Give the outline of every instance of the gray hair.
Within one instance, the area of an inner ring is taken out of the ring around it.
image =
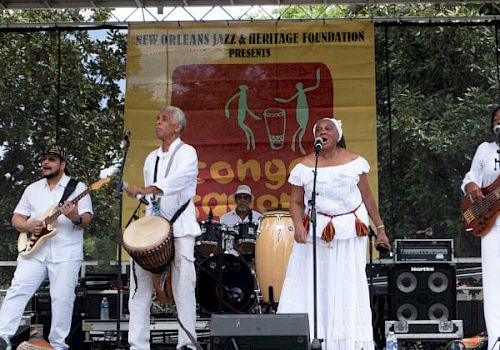
[[[174,117],[181,127],[180,132],[181,136],[184,132],[187,126],[187,122],[185,114],[181,109],[175,106],[165,106],[160,109],[160,111],[172,111]]]

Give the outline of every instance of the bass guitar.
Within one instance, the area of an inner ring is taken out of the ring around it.
[[[60,208],[57,204],[52,206],[46,210],[39,220],[43,222],[43,230],[37,235],[27,232],[23,232],[19,234],[17,243],[18,253],[22,256],[28,256],[36,251],[44,242],[44,241],[58,233],[54,226],[53,226],[57,219],[62,214]],[[91,192],[99,189],[104,185],[110,182],[110,178],[108,177],[94,183],[72,200],[71,201],[72,204],[77,204],[79,200]]]
[[[486,235],[491,227],[495,222],[497,216],[500,212],[500,176],[489,186],[481,189],[483,194],[485,197],[479,201],[473,201],[470,196],[466,196],[463,201],[461,207],[462,218],[467,232],[469,232],[475,236],[482,236]]]

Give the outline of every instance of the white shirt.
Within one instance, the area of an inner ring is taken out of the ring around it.
[[[317,218],[317,228],[316,235],[320,237],[325,226],[331,221],[336,231],[335,239],[347,239],[356,237],[355,221],[356,215],[364,224],[369,225],[369,220],[367,210],[362,200],[362,196],[358,186],[360,176],[365,173],[369,172],[370,167],[367,161],[359,155],[356,159],[342,165],[322,167],[318,167],[316,188],[317,196],[316,200]],[[312,194],[314,174],[314,168],[299,163],[292,170],[288,180],[292,185],[299,186],[304,188],[304,205],[307,212],[309,209],[309,204]],[[336,215],[345,214],[332,218],[321,214]],[[312,223],[309,234],[312,235]],[[350,212],[355,210],[355,214]]]
[[[235,226],[236,224],[245,222],[249,222],[249,215],[248,215],[242,220],[240,216],[236,213],[236,209],[224,214],[221,218],[221,223],[231,228]],[[252,210],[252,222],[257,224],[261,215],[259,212]]]
[[[169,221],[179,208],[189,200],[191,200],[184,211],[174,223],[173,228],[174,237],[180,237],[188,235],[197,236],[201,234],[201,230],[196,218],[196,214],[193,199],[196,193],[196,189],[198,170],[198,159],[196,151],[192,146],[185,144],[182,145],[175,154],[171,167],[166,177],[165,174],[168,164],[174,150],[181,141],[178,137],[170,146],[168,152],[163,152],[161,146],[149,154],[145,161],[144,168],[144,183],[146,187],[153,185],[157,187],[163,191],[163,195],[159,195],[161,216]],[[157,176],[157,181],[154,182],[155,165],[157,157],[159,157]],[[146,215],[151,215],[151,204],[146,208]],[[151,203],[151,195],[147,198]]]
[[[495,159],[497,159],[497,153],[498,147],[495,142],[483,142],[478,147],[472,161],[470,170],[464,177],[461,188],[465,194],[465,186],[472,181],[482,188],[486,187],[492,184],[500,174],[500,163],[495,168]]]
[[[465,194],[465,186],[470,183],[473,182],[482,188],[487,187],[493,183],[500,174],[500,164],[495,165],[495,159],[497,159],[497,153],[498,147],[495,142],[483,142],[478,147],[472,161],[470,170],[464,177],[461,187],[462,190]],[[498,216],[495,222],[496,225],[500,225],[500,216]]]
[[[58,262],[72,260],[83,260],[83,234],[84,230],[79,226],[74,225],[67,217],[61,214],[56,221],[55,227],[59,233],[49,238],[33,253],[29,256],[41,261]],[[13,213],[24,215],[32,219],[43,219],[49,214],[45,214],[46,210],[50,207],[58,204],[71,177],[64,174],[55,187],[51,190],[47,181],[45,178],[35,182],[27,186]],[[79,215],[86,213],[93,214],[91,199],[89,195],[85,195],[78,203],[77,206]],[[68,200],[71,200],[83,192],[87,188],[84,184],[79,182],[76,187],[75,191],[69,196]]]

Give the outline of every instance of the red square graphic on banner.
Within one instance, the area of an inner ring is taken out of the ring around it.
[[[172,74],[171,104],[180,108],[186,112],[188,125],[184,140],[196,148],[200,162],[199,183],[197,193],[202,199],[196,203],[201,219],[205,218],[209,208],[216,210],[216,215],[220,216],[229,210],[230,196],[239,184],[244,183],[250,185],[255,198],[254,207],[261,211],[281,204],[288,205],[287,198],[290,189],[287,180],[291,165],[299,158],[312,151],[313,136],[312,127],[318,119],[333,116],[334,92],[332,73],[323,63],[307,63],[245,64],[204,64],[178,66]]]

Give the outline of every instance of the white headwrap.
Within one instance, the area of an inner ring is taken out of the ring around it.
[[[338,120],[334,118],[323,118],[319,120],[327,120],[332,121],[337,130],[339,137],[337,141],[337,142],[341,140],[343,135],[342,122],[341,120]],[[316,137],[315,133],[316,129],[317,122],[316,122],[313,127],[313,136]]]

